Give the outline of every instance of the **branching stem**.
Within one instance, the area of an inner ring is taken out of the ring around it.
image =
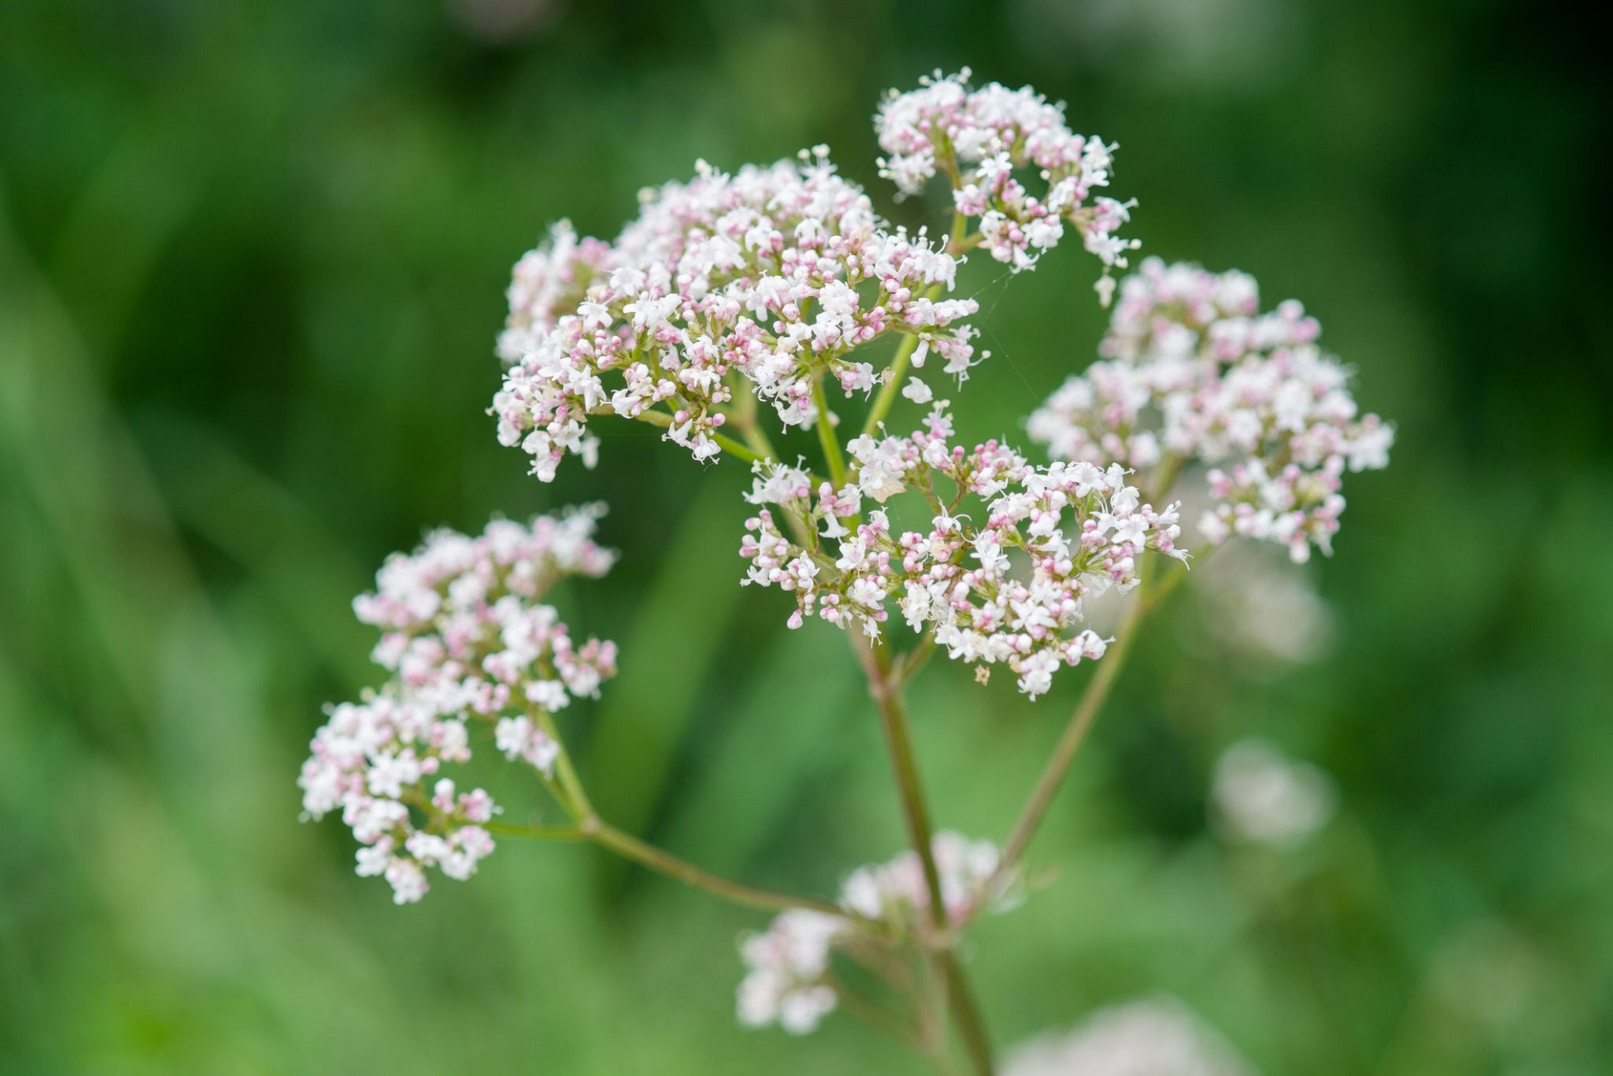
[[[870,690],[879,711],[909,841],[920,861],[927,889],[931,927],[941,933],[949,926],[938,872],[933,855],[933,828],[918,772],[903,689],[888,646],[852,634],[852,644],[866,673]],[[994,1071],[990,1048],[980,1013],[962,968],[952,949],[931,950],[929,957],[943,983],[955,1025],[977,1076],[991,1076]]]
[[[589,815],[579,820],[578,828],[582,836],[644,867],[692,887],[737,904],[759,910],[777,912],[801,907],[831,915],[844,916],[845,912],[836,905],[814,898],[785,894],[747,885],[715,874],[668,853],[604,822],[596,816]]]
[[[884,380],[860,432],[864,435],[873,435],[892,407],[905,379],[910,362],[919,342],[918,334],[904,334]],[[960,213],[955,213],[947,246],[948,252],[954,255],[961,254],[978,242],[978,235],[972,243],[965,235],[968,220]],[[932,301],[940,294],[944,285],[936,282],[919,294],[921,299]]]
[[[1087,685],[1068,723],[1011,832],[1001,856],[996,878],[1005,877],[1021,857],[1046,813],[1068,770],[1108,697],[1123,666],[1143,617],[1151,607],[1146,595],[1140,592],[1128,606],[1114,640],[1098,663],[1097,670]]]

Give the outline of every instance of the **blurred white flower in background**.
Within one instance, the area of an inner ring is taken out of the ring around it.
[[[1216,816],[1227,835],[1239,840],[1286,846],[1297,846],[1326,824],[1337,810],[1337,792],[1333,781],[1325,771],[1308,763],[1289,760],[1273,745],[1261,739],[1246,739],[1227,749],[1217,762],[1210,799]]]
[[[1256,665],[1299,664],[1317,660],[1329,653],[1336,636],[1333,608],[1315,590],[1309,565],[1293,564],[1281,550],[1252,542],[1233,543],[1204,559],[1197,578],[1204,629],[1217,643]]]
[[[1174,997],[1163,995],[1098,1009],[1069,1031],[1045,1033],[1009,1049],[1001,1069],[1002,1076],[1253,1076],[1254,1070],[1219,1034]]]
[[[568,6],[567,0],[446,0],[447,14],[454,24],[469,37],[483,43],[497,45],[517,42],[545,31],[558,22]]]

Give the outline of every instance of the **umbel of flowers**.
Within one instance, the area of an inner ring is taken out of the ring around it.
[[[360,843],[358,874],[385,875],[399,904],[418,901],[429,888],[424,868],[435,867],[448,877],[463,881],[495,847],[488,826],[500,810],[486,789],[459,792],[446,767],[471,761],[474,726],[485,726],[500,753],[551,778],[560,749],[547,717],[576,698],[597,696],[601,682],[615,675],[616,644],[590,639],[577,647],[555,609],[540,600],[565,576],[602,577],[615,557],[592,541],[600,507],[594,506],[560,516],[540,516],[529,525],[496,519],[474,539],[448,530],[435,531],[415,553],[390,557],[377,576],[377,588],[353,602],[358,618],[384,632],[372,655],[390,677],[356,703],[337,704],[315,738],[299,779],[305,811],[315,819],[338,809]]]
[[[1145,549],[1185,559],[1173,542],[1180,534],[1174,505],[1159,513],[1144,503],[1118,464],[1104,471],[1086,462],[1037,467],[995,440],[967,450],[952,441],[952,422],[944,403],[934,407],[924,428],[906,437],[860,437],[850,445],[857,477],[838,491],[826,480],[813,495],[810,478],[798,468],[762,466],[749,498],[753,504],[773,504],[791,517],[806,546],[785,539],[768,508],[749,520],[741,554],[753,563],[746,581],[790,590],[799,604],[789,623],[798,628],[807,614],[878,636],[889,603],[897,604],[910,629],[930,633],[954,660],[1008,664],[1032,699],[1048,690],[1054,670],[1103,655],[1106,642],[1081,624],[1083,598],[1111,587],[1134,588]],[[886,511],[876,507],[859,523],[863,496],[878,504],[908,489],[923,497],[933,515],[928,528],[894,534]],[[1029,572],[1017,571],[1015,552],[1028,560]]]
[[[1106,195],[1117,145],[1070,130],[1063,107],[1026,88],[972,87],[967,70],[886,98],[874,118],[882,175],[902,198],[942,181],[950,188],[951,224],[934,232],[892,227],[819,146],[776,164],[723,171],[698,161],[693,178],[642,192],[638,214],[612,241],[581,237],[564,221],[516,264],[498,353],[506,367],[491,409],[501,442],[521,448],[544,483],[570,455],[595,466],[598,422],[643,421],[702,463],[732,454],[752,468],[741,583],[782,590],[792,630],[814,618],[844,629],[877,708],[910,848],[891,861],[851,871],[834,901],[767,891],[707,872],[610,825],[592,806],[552,715],[596,693],[615,672],[615,645],[592,639],[578,645],[545,597],[560,578],[602,576],[614,557],[593,542],[599,507],[540,517],[527,526],[497,519],[478,538],[436,531],[415,554],[391,558],[355,611],[383,633],[374,655],[389,677],[382,687],[332,709],[300,777],[308,816],[339,811],[359,842],[358,873],[385,875],[399,904],[421,899],[431,870],[463,880],[503,837],[585,840],[723,899],[777,914],[769,927],[742,940],[741,1021],[807,1032],[838,1007],[923,1050],[944,1070],[959,1046],[978,1075],[996,1065],[958,950],[975,915],[1019,898],[1022,856],[1108,695],[1143,620],[1188,573],[1191,546],[1247,539],[1279,543],[1297,561],[1331,548],[1344,505],[1344,474],[1386,466],[1392,427],[1355,405],[1346,368],[1318,347],[1319,325],[1293,300],[1262,314],[1253,279],[1150,258],[1116,284],[1136,243],[1118,235],[1135,205]],[[1029,699],[1044,695],[1062,668],[1099,662],[1002,845],[934,830],[913,747],[904,689],[935,652],[975,666],[979,681],[1003,664]],[[1099,261],[1098,296],[1113,314],[1098,355],[1027,419],[1027,436],[1051,458],[1036,460],[1002,440],[959,441],[951,400],[937,400],[934,385],[983,380],[973,301],[958,285],[971,255],[1026,271],[1071,234]],[[488,790],[461,791],[449,772],[484,744],[550,793],[562,817],[543,826],[506,822]],[[1112,636],[1086,622],[1090,599],[1109,590],[1130,595]],[[815,430],[820,458],[783,457],[771,439],[798,426]],[[1208,505],[1184,534],[1177,489]],[[900,398],[928,409],[912,422],[889,420]]]
[[[1344,473],[1386,467],[1393,430],[1374,414],[1362,415],[1348,389],[1349,371],[1317,347],[1320,328],[1297,301],[1288,300],[1262,315],[1255,280],[1239,271],[1216,274],[1188,264],[1169,265],[1150,257],[1123,283],[1108,333],[1098,348],[1103,358],[1069,380],[1029,419],[1029,435],[1057,458],[1142,469],[1196,462],[1208,465],[1209,507],[1198,525],[1212,544],[1234,535],[1283,543],[1295,561],[1307,561],[1313,547],[1328,552],[1345,503],[1340,491]]]

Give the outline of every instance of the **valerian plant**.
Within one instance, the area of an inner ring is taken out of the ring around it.
[[[1116,282],[1137,242],[1119,237],[1135,204],[1107,196],[1115,145],[1070,131],[1063,109],[1029,89],[971,88],[967,70],[888,97],[875,115],[881,174],[907,196],[940,181],[951,187],[952,222],[944,237],[890,226],[818,146],[791,160],[724,173],[700,161],[693,179],[642,192],[639,214],[613,242],[581,237],[564,221],[516,264],[498,353],[507,366],[492,408],[500,441],[531,456],[531,472],[547,483],[569,456],[591,468],[599,451],[595,422],[648,422],[700,462],[732,454],[753,470],[740,583],[782,590],[791,629],[813,616],[843,629],[877,705],[910,847],[890,862],[849,871],[834,901],[770,892],[706,872],[609,825],[593,808],[552,717],[573,699],[596,696],[617,669],[614,643],[574,639],[545,596],[560,578],[603,576],[615,556],[594,543],[598,505],[520,523],[497,519],[478,537],[436,531],[411,555],[390,558],[354,611],[383,634],[373,657],[390,675],[384,686],[330,710],[299,780],[309,816],[339,811],[359,843],[358,874],[385,876],[399,904],[421,900],[433,872],[465,880],[504,836],[591,841],[651,869],[777,918],[741,942],[740,1021],[807,1033],[837,1007],[868,1020],[944,1064],[959,1045],[977,1073],[993,1072],[993,1055],[958,950],[974,918],[1022,897],[1022,857],[1149,613],[1206,550],[1235,539],[1279,543],[1297,561],[1332,549],[1344,473],[1385,467],[1393,430],[1355,405],[1346,368],[1317,347],[1318,324],[1293,300],[1263,314],[1252,278],[1150,259]],[[1099,663],[1002,845],[934,830],[913,748],[904,689],[935,653],[975,666],[980,680],[1001,664],[1034,701],[1067,666]],[[1096,291],[1113,316],[1096,361],[1027,417],[1027,434],[1050,458],[1040,462],[1003,443],[964,444],[937,387],[960,390],[989,355],[975,348],[977,303],[956,293],[958,267],[975,255],[1022,272],[1065,241],[1077,241],[1101,263]],[[566,820],[546,827],[505,823],[490,792],[457,786],[452,770],[490,747],[551,792]],[[1087,625],[1088,602],[1105,591],[1132,592],[1112,636]],[[795,427],[815,429],[819,459],[784,458],[771,435]],[[929,409],[916,426],[887,423],[899,396]],[[1205,505],[1186,540],[1176,492]],[[835,960],[862,982],[884,983],[878,998],[847,983]],[[869,400],[856,430],[835,408]]]

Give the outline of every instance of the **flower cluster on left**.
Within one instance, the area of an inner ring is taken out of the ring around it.
[[[475,538],[446,529],[433,532],[413,554],[393,554],[377,574],[376,590],[354,599],[355,615],[383,632],[372,656],[391,676],[359,701],[330,707],[299,778],[305,812],[315,819],[338,809],[360,844],[356,873],[385,876],[399,904],[418,901],[429,888],[425,868],[434,867],[452,879],[467,879],[495,845],[487,826],[499,809],[486,789],[461,792],[442,768],[470,761],[474,726],[482,726],[500,752],[550,778],[561,749],[548,716],[574,699],[597,695],[601,683],[616,672],[616,644],[591,638],[579,646],[544,597],[565,576],[602,577],[616,556],[594,542],[593,533],[604,508],[595,505],[537,518],[527,525],[496,518]]]

